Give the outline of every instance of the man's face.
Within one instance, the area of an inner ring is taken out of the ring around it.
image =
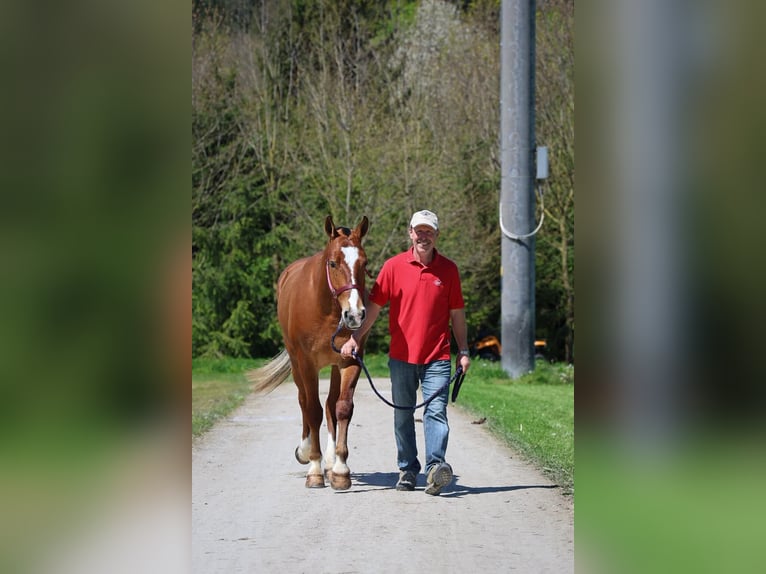
[[[420,225],[410,229],[410,237],[415,248],[417,251],[424,253],[430,252],[434,247],[438,236],[438,232],[429,226],[425,225]]]

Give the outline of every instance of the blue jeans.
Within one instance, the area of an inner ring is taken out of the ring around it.
[[[449,380],[451,372],[451,364],[449,360],[439,360],[423,365],[412,364],[396,360],[390,358],[389,366],[392,383],[392,394],[393,402],[398,405],[415,406],[417,402],[417,388],[422,385],[423,400],[428,399]],[[447,413],[449,385],[424,408],[423,421],[425,440],[426,473],[435,465],[445,461],[449,432]],[[400,471],[408,470],[419,474],[422,467],[418,459],[418,454],[413,410],[403,409],[394,409],[394,427],[397,449],[397,463]]]

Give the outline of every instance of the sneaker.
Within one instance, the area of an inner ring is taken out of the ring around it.
[[[396,490],[401,491],[413,491],[415,488],[417,475],[412,471],[400,471],[400,476],[398,481],[396,485]]]
[[[427,478],[427,485],[425,491],[426,494],[433,495],[439,495],[443,487],[448,485],[452,481],[453,473],[451,466],[448,463],[444,462],[433,467],[429,472]]]

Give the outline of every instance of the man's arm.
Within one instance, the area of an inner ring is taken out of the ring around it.
[[[450,316],[453,334],[457,342],[460,354],[458,355],[457,362],[463,369],[463,373],[467,372],[471,362],[468,353],[467,330],[465,311],[463,308],[450,310]]]

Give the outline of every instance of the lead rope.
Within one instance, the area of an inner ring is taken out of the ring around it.
[[[367,368],[361,357],[354,351],[352,354],[353,358],[360,364],[369,382],[372,389],[375,393],[384,403],[393,408],[404,410],[416,410],[427,405],[443,392],[452,382],[457,382],[452,394],[452,402],[454,403],[457,398],[460,386],[464,377],[462,366],[459,365],[456,369],[455,374],[430,397],[419,404],[411,407],[409,406],[398,405],[391,402],[382,395],[375,386]],[[336,348],[334,341],[337,335],[342,328],[342,318],[336,330],[331,339],[331,347],[335,352],[340,354],[340,350]]]

